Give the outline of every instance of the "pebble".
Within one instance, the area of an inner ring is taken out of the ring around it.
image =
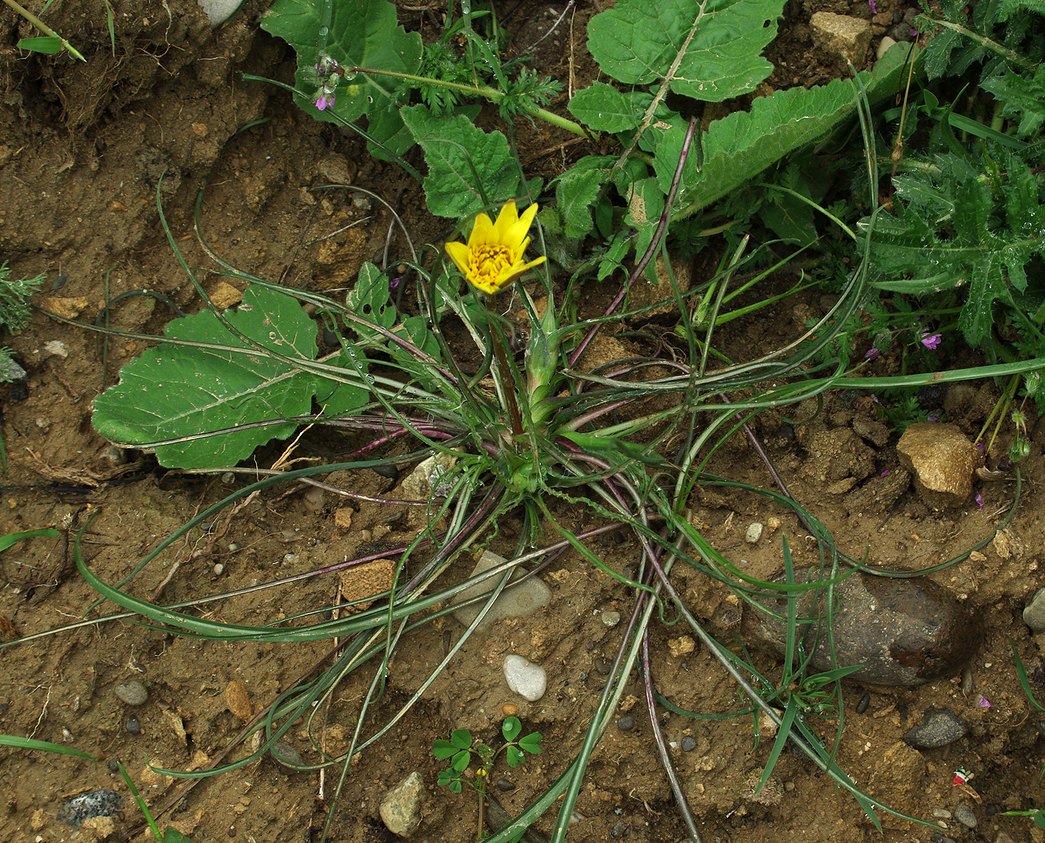
[[[381,819],[388,830],[399,837],[409,837],[417,830],[421,822],[421,807],[424,795],[423,781],[419,772],[414,771],[393,788],[386,793],[380,804],[379,811]]]
[[[139,718],[133,714],[128,714],[124,720],[124,727],[127,732],[134,735],[139,735],[142,730]]]
[[[876,52],[876,59],[880,60],[890,49],[898,43],[895,39],[885,34],[880,40]]]
[[[959,804],[954,811],[954,818],[963,825],[969,828],[976,828],[978,822],[975,814],[971,808],[964,804]]]
[[[145,703],[148,698],[148,691],[145,685],[139,680],[132,680],[115,685],[114,691],[115,695],[124,703],[131,706],[139,706]]]
[[[516,789],[516,785],[507,779],[500,779],[494,784],[500,792],[511,792]]]
[[[618,729],[623,732],[630,732],[635,728],[636,722],[635,716],[629,713],[624,715],[618,719],[617,724]]]
[[[915,487],[924,503],[937,510],[963,506],[968,500],[972,491],[972,484],[976,469],[983,464],[983,456],[958,427],[952,424],[932,423],[917,423],[909,426],[895,447],[901,464],[913,473]]]
[[[513,584],[523,573],[516,569],[508,586],[503,590],[478,627],[483,629],[497,620],[505,618],[525,617],[532,614],[549,603],[551,598],[551,589],[538,577],[530,577],[517,585]],[[495,586],[501,575],[495,575],[463,591],[455,598],[454,603],[460,603],[489,593]],[[469,576],[474,577],[505,562],[505,558],[488,551],[484,551]],[[465,626],[472,623],[484,604],[480,602],[456,609],[453,614],[456,620]]]
[[[915,687],[936,678],[958,674],[979,646],[982,636],[982,625],[979,618],[946,589],[927,579],[889,579],[856,573],[835,586],[834,631],[838,665],[863,664],[862,669],[845,678],[860,684],[899,687]],[[744,621],[744,631],[782,653],[785,639],[785,624],[748,608]],[[826,635],[822,635],[812,658],[811,669],[818,672],[832,669],[831,654]],[[811,591],[798,600],[798,616],[813,617],[818,614]],[[769,600],[767,605],[783,616],[787,612],[785,599]],[[812,650],[816,628],[810,624],[805,635],[806,646]],[[805,581],[810,575],[810,569],[801,569],[795,572],[796,581]]]
[[[611,828],[610,835],[612,839],[618,839],[624,836],[627,832],[628,826],[622,822],[618,822]]]
[[[516,654],[509,654],[505,659],[503,665],[504,675],[509,688],[514,692],[532,702],[536,701],[542,698],[546,691],[547,685],[547,677],[544,669],[521,656]]]
[[[690,752],[696,748],[697,742],[695,738],[687,735],[682,738],[681,743],[681,749],[685,752]]]
[[[1032,629],[1035,633],[1045,632],[1045,587],[1037,591],[1029,604],[1024,608],[1022,616],[1024,623]]]
[[[945,746],[963,737],[967,732],[967,728],[964,722],[952,711],[946,708],[930,708],[924,714],[921,722],[907,732],[903,738],[904,742],[916,749],[933,749]]]
[[[606,676],[610,674],[612,667],[612,663],[608,658],[602,657],[596,658],[595,665],[596,671],[601,675]]]
[[[616,626],[620,621],[620,613],[617,611],[603,611],[601,614],[601,620],[604,625],[611,628]]]
[[[57,814],[58,819],[74,827],[79,827],[86,820],[96,817],[115,815],[121,811],[123,804],[123,797],[114,791],[108,790],[97,790],[77,795],[64,800]]]
[[[763,524],[759,522],[752,522],[747,528],[745,534],[745,541],[751,544],[755,544],[761,539],[764,528]]]

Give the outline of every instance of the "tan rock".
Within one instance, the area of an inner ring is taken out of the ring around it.
[[[684,635],[677,638],[669,640],[668,645],[669,651],[672,657],[679,658],[694,652],[696,644],[693,638],[687,635]]]
[[[392,559],[380,559],[338,571],[341,588],[342,603],[353,604],[342,608],[349,613],[366,610],[374,601],[365,599],[392,589],[395,573],[395,565]]]
[[[810,24],[815,42],[825,51],[835,54],[857,66],[861,65],[866,57],[872,36],[872,26],[870,21],[828,12],[816,12],[811,16]]]
[[[224,696],[226,707],[236,718],[243,722],[249,721],[253,716],[253,705],[246,685],[241,679],[234,679],[228,683],[225,689]]]
[[[967,502],[972,492],[972,484],[976,469],[982,465],[982,455],[956,425],[933,423],[919,423],[909,426],[896,446],[901,464],[912,472],[916,489],[924,502],[935,510],[961,506]]]

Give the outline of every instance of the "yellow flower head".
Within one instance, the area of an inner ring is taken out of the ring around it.
[[[514,201],[509,201],[502,208],[495,223],[483,212],[477,215],[467,244],[453,241],[445,244],[446,251],[470,284],[485,294],[495,294],[528,270],[544,262],[546,258],[541,256],[530,262],[524,262],[524,253],[530,242],[528,231],[538,210],[537,204],[531,204],[520,217]]]

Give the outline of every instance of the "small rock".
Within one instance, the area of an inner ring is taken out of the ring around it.
[[[88,299],[84,297],[67,297],[51,295],[40,297],[40,305],[46,310],[66,319],[76,319],[89,305]]]
[[[514,692],[532,702],[539,700],[545,693],[547,686],[547,678],[544,669],[521,656],[516,654],[510,654],[504,659],[503,668],[505,678],[509,688]]]
[[[687,735],[682,738],[681,743],[681,749],[685,752],[690,752],[696,748],[697,742],[693,736]]]
[[[131,706],[139,706],[144,704],[148,698],[148,691],[145,685],[139,680],[132,680],[118,684],[114,689],[115,695],[124,703]]]
[[[77,827],[81,826],[84,821],[94,817],[111,816],[120,812],[123,804],[123,797],[111,790],[97,790],[77,795],[63,801],[58,813],[58,819],[72,826]]]
[[[270,753],[272,757],[275,761],[283,766],[290,768],[297,768],[305,765],[305,760],[299,751],[292,745],[285,742],[279,741],[271,748]]]
[[[815,41],[824,51],[836,54],[844,60],[858,66],[863,63],[872,38],[872,26],[870,21],[827,12],[816,12],[811,17],[810,24]]]
[[[745,542],[752,544],[756,544],[761,538],[763,533],[764,527],[760,522],[752,522],[747,528],[745,535]]]
[[[889,50],[898,43],[896,40],[888,35],[884,35],[880,40],[876,51],[876,60],[882,59]]]
[[[862,669],[845,678],[863,684],[913,688],[938,677],[958,673],[979,646],[983,630],[980,620],[948,590],[927,579],[889,579],[856,573],[834,586],[834,634],[838,666],[863,665]],[[782,653],[785,639],[785,623],[749,609],[745,612],[744,630]],[[798,617],[823,616],[825,594],[819,590],[806,592],[798,600]],[[826,635],[821,634],[812,658],[811,669],[825,672],[833,667]],[[767,600],[767,607],[786,616],[786,600]],[[808,649],[813,650],[816,624],[806,627],[805,642]],[[808,568],[795,572],[796,582],[804,582],[812,574]]]
[[[970,498],[975,471],[982,464],[983,456],[955,425],[936,423],[916,423],[907,428],[897,445],[897,453],[902,464],[912,472],[916,488],[923,501],[932,508],[939,509],[962,506]]]
[[[1024,608],[1022,616],[1024,621],[1034,632],[1038,633],[1045,632],[1045,588],[1042,588],[1037,591],[1029,604]]]
[[[509,585],[504,589],[479,626],[481,630],[498,619],[528,616],[549,603],[551,598],[551,589],[538,577],[531,577],[520,583],[514,584],[524,573],[516,567]],[[453,603],[458,603],[487,594],[495,587],[500,575],[490,577],[460,593]],[[506,562],[504,558],[489,551],[484,551],[470,574],[471,578]],[[474,620],[483,604],[481,602],[456,609],[453,616],[463,625],[467,626]]]
[[[426,501],[432,498],[444,498],[451,492],[453,485],[452,473],[457,461],[455,457],[445,454],[437,454],[422,461],[402,481],[399,488],[400,493],[404,499]]]
[[[67,359],[69,355],[68,349],[63,341],[59,340],[54,340],[43,343],[43,351],[49,356],[59,357],[63,359]]]
[[[930,708],[923,716],[922,721],[906,733],[903,738],[904,742],[916,749],[933,749],[945,746],[963,737],[967,731],[966,725],[954,712],[946,708]]]
[[[694,639],[686,634],[677,638],[668,640],[669,653],[672,657],[677,658],[693,653],[696,646]]]
[[[80,828],[89,831],[95,840],[104,841],[110,839],[117,829],[113,820],[110,816],[99,816],[85,819]]]
[[[970,807],[964,804],[959,804],[955,809],[953,813],[955,819],[963,825],[969,828],[976,828],[978,823],[976,815]]]
[[[617,724],[618,729],[623,732],[629,732],[635,729],[636,719],[634,715],[629,713],[624,715],[618,719]]]
[[[620,613],[617,611],[603,611],[601,614],[601,620],[604,625],[611,628],[616,626],[620,621]]]
[[[124,720],[124,727],[127,732],[133,735],[139,735],[142,730],[139,718],[133,714],[128,714]]]
[[[10,357],[4,356],[0,358],[0,383],[18,383],[25,380],[28,372]]]
[[[388,830],[399,837],[409,837],[417,830],[421,822],[421,808],[424,795],[423,783],[420,773],[413,771],[401,782],[386,793],[380,804],[379,812],[382,821]]]
[[[226,707],[236,718],[243,722],[249,721],[253,716],[253,707],[246,684],[241,679],[234,679],[227,684],[224,693],[224,699]]]

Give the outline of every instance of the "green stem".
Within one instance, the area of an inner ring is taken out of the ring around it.
[[[1037,65],[1014,51],[988,38],[955,23],[945,20],[932,17],[924,18],[934,25],[951,30],[965,37],[984,48],[993,52],[1023,69],[1032,72],[1037,69]]]
[[[386,76],[422,84],[427,84],[446,88],[468,94],[483,97],[495,103],[501,102],[506,95],[494,88],[483,85],[474,86],[394,71],[380,69],[357,67],[346,68],[346,74],[355,73]],[[589,137],[590,133],[579,124],[545,109],[524,103],[522,109],[529,115],[541,119],[550,124],[581,137]],[[10,3],[14,0],[4,0]]]
[[[86,62],[86,59],[66,40],[36,16],[14,0],[4,0],[5,4],[45,35],[59,40],[63,48],[73,56],[82,61]]]

